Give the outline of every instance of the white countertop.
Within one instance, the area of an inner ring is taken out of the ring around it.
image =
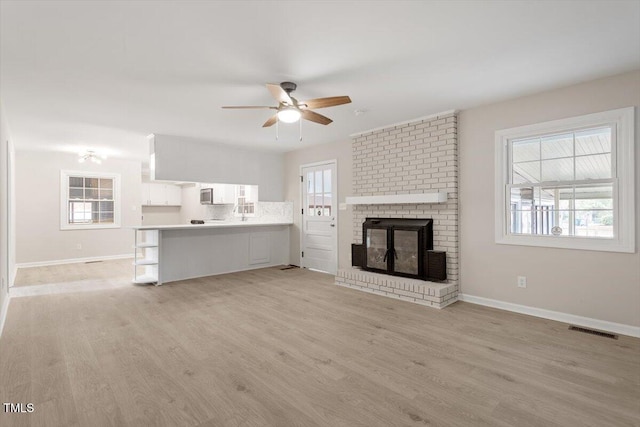
[[[190,229],[213,228],[242,228],[247,227],[270,226],[292,225],[294,222],[271,222],[249,221],[242,222],[240,221],[214,221],[210,222],[205,222],[205,224],[186,224],[164,225],[133,226],[132,229],[137,230],[171,230]]]

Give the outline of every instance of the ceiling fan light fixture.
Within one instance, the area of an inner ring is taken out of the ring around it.
[[[301,114],[299,110],[294,107],[288,107],[281,110],[277,112],[278,120],[287,123],[295,123],[301,118]]]
[[[107,158],[106,157],[105,155],[101,155],[92,150],[85,150],[87,151],[80,152],[79,155],[78,161],[79,163],[83,163],[86,161],[90,161],[97,164],[101,164],[102,160]]]

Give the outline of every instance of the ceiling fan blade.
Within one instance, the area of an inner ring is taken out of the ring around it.
[[[324,125],[328,125],[328,124],[332,123],[332,120],[327,117],[314,112],[310,110],[301,110],[300,109],[302,118],[317,123]]]
[[[335,106],[344,104],[351,103],[351,99],[347,96],[338,96],[334,97],[328,97],[308,100],[303,102],[298,103],[306,105],[306,108],[313,109],[323,108]]]
[[[267,106],[224,106],[220,108],[227,109],[277,109],[277,107]]]
[[[271,94],[277,101],[281,103],[285,103],[288,105],[293,105],[293,101],[288,94],[280,85],[272,84],[266,84],[267,87]]]
[[[263,125],[262,127],[269,127],[276,123],[278,119],[278,117],[276,113],[275,115],[271,116]]]

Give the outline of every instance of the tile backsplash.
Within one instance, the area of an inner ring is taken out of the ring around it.
[[[248,221],[275,222],[293,222],[293,202],[256,202],[255,213],[253,216],[248,216]],[[214,219],[231,221],[236,220],[240,220],[240,216],[235,216],[233,205],[206,205],[205,219]]]

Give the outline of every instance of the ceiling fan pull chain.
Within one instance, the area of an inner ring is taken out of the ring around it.
[[[276,115],[276,141],[278,140],[279,128],[279,121]]]
[[[302,142],[302,120],[299,120],[299,141]]]

